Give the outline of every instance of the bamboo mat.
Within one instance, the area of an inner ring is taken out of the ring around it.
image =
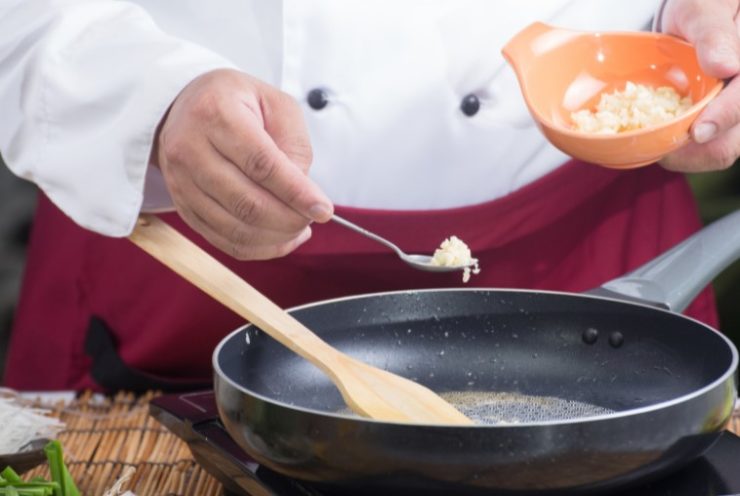
[[[66,423],[66,428],[58,437],[63,446],[66,464],[82,495],[102,496],[119,481],[119,487],[108,493],[115,495],[130,490],[138,496],[221,496],[222,485],[196,464],[186,444],[148,415],[148,402],[154,395],[150,393],[137,399],[134,395],[121,393],[113,398],[102,399],[84,395],[70,403],[60,403],[53,406],[55,413]],[[30,477],[38,475],[49,478],[48,466],[44,464],[23,475]]]
[[[84,395],[69,403],[59,403],[53,406],[55,413],[66,423],[66,429],[58,436],[64,448],[66,463],[83,496],[102,496],[118,482],[120,493],[129,490],[140,496],[221,496],[222,486],[195,463],[187,445],[148,415],[148,401],[155,396],[151,393],[137,399],[133,395],[120,393],[113,398],[102,399]],[[734,414],[728,429],[740,435],[740,408]],[[48,467],[44,464],[23,475],[49,477]],[[119,491],[109,491],[109,495],[119,494]]]

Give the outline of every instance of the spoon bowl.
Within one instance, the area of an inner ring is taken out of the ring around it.
[[[416,269],[431,272],[443,272],[460,271],[468,268],[472,269],[477,264],[477,260],[473,258],[469,264],[457,265],[441,265],[433,263],[433,257],[428,255],[412,254],[407,254],[395,244],[388,240],[351,222],[335,214],[331,217],[333,221],[347,228],[365,236],[389,248],[395,252],[403,262]]]
[[[612,168],[635,168],[655,162],[690,140],[689,129],[699,113],[722,88],[722,80],[706,75],[700,67],[693,46],[675,37],[659,33],[641,32],[584,32],[552,27],[542,23],[534,23],[515,35],[503,48],[503,54],[516,73],[522,93],[532,116],[545,136],[553,145],[574,158]],[[690,96],[693,104],[684,114],[662,124],[611,135],[575,131],[570,113],[583,109],[593,109],[602,94],[624,89],[628,81],[653,87],[671,86],[682,96]]]
[[[459,271],[471,266],[473,264],[465,265],[459,265],[449,266],[437,265],[432,262],[433,258],[432,256],[416,254],[409,254],[403,253],[398,255],[404,262],[413,267],[420,270],[432,272],[442,272]]]

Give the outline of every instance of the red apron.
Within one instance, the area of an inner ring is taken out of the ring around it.
[[[5,385],[20,389],[142,389],[153,387],[174,390],[206,385],[211,377],[210,354],[219,340],[244,322],[125,239],[108,238],[78,228],[42,195],[37,211],[19,307],[16,315],[5,375]],[[614,171],[573,161],[509,196],[483,204],[450,210],[405,212],[336,208],[340,214],[392,240],[409,252],[428,253],[453,233],[465,241],[480,260],[481,274],[473,276],[467,286],[583,291],[629,271],[688,236],[700,226],[694,202],[684,177],[653,166],[630,171]],[[435,274],[411,270],[386,248],[332,223],[314,226],[313,239],[285,258],[271,261],[238,262],[212,248],[173,213],[162,216],[283,307],[350,294],[401,289],[462,286],[461,273]],[[715,327],[718,325],[710,288],[698,297],[686,313]]]

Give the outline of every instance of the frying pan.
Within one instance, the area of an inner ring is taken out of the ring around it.
[[[338,391],[319,370],[249,324],[223,339],[213,354],[215,396],[223,424],[235,441],[258,462],[290,477],[317,482],[328,490],[346,494],[493,494],[606,492],[659,477],[690,463],[714,443],[730,417],[736,397],[737,350],[729,340],[709,326],[679,314],[709,280],[740,255],[740,210],[713,224],[632,273],[585,294],[501,289],[453,289],[378,293],[324,301],[292,309],[292,314],[333,346],[357,358],[419,382],[448,397],[467,414],[483,413],[497,423],[470,426],[422,425],[381,422],[355,416],[347,410]]]

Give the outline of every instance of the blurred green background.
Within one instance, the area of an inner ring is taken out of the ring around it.
[[[25,252],[35,199],[35,187],[29,183],[16,178],[9,172],[0,159],[0,381],[1,378],[5,352],[25,259]],[[699,200],[701,214],[706,224],[740,207],[740,163],[726,171],[692,175],[689,180],[695,193]],[[740,261],[722,273],[714,282],[719,307],[721,324],[719,328],[740,347]]]
[[[701,215],[705,224],[735,210],[740,209],[740,161],[735,166],[724,171],[710,173],[690,175],[689,180],[693,190],[699,201]],[[740,262],[736,262],[716,278],[713,284],[717,297],[720,316],[720,329],[740,348]]]

